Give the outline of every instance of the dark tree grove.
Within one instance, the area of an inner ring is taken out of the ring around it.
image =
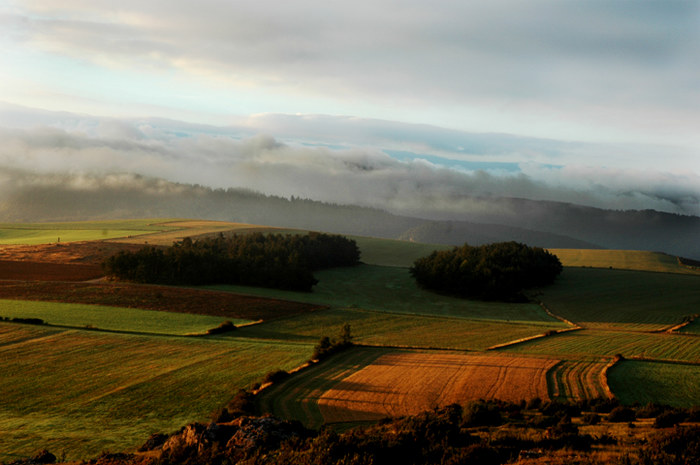
[[[410,269],[410,273],[421,287],[443,293],[465,297],[493,300],[518,300],[523,298],[522,293],[524,289],[542,286],[552,283],[562,270],[562,265],[556,256],[541,248],[528,246],[517,242],[503,242],[484,245],[477,247],[466,245],[446,251],[435,251],[428,256],[418,259]]]
[[[253,233],[228,237],[220,236],[192,241],[188,237],[168,248],[145,247],[137,252],[121,252],[104,261],[104,269],[107,275],[117,279],[143,283],[183,285],[223,284],[251,285],[291,290],[309,291],[317,282],[313,275],[314,270],[342,266],[352,266],[359,263],[360,253],[355,242],[344,237],[311,232],[306,235],[290,235]]]

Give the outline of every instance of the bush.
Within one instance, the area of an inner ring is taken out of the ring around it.
[[[266,383],[277,383],[286,379],[291,375],[287,371],[281,370],[277,370],[269,373],[264,377],[263,382]]]
[[[480,401],[469,402],[465,408],[463,414],[463,425],[468,427],[481,426],[494,426],[503,424],[503,418],[497,406],[491,403]]]
[[[231,321],[225,321],[215,328],[214,328],[207,330],[207,334],[212,335],[221,334],[233,331],[237,328],[236,327]]]
[[[321,361],[331,355],[351,347],[354,345],[352,341],[353,337],[351,333],[351,329],[350,325],[346,323],[343,326],[338,340],[325,336],[321,338],[314,348],[314,351],[312,355],[311,360]]]
[[[654,428],[667,428],[675,426],[682,422],[686,420],[687,416],[686,413],[678,410],[667,410],[662,413],[656,417],[654,424]]]
[[[636,414],[634,410],[628,407],[618,406],[613,409],[608,415],[608,421],[613,422],[633,422],[636,418]]]
[[[601,422],[601,416],[596,413],[589,413],[585,415],[584,415],[582,419],[583,423],[587,424],[588,425],[595,425]]]

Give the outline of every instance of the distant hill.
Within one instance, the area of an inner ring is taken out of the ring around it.
[[[461,245],[466,242],[473,245],[499,241],[516,240],[530,245],[553,248],[601,248],[655,250],[698,260],[700,256],[700,218],[652,211],[613,211],[562,203],[506,198],[487,199],[494,204],[490,212],[466,215],[461,221],[435,221],[413,217],[396,215],[379,209],[326,203],[303,199],[290,199],[239,189],[212,189],[195,185],[180,184],[134,175],[123,175],[116,182],[114,177],[92,178],[79,185],[53,176],[43,182],[20,184],[0,198],[0,221],[8,222],[43,221],[68,221],[98,219],[129,218],[179,217],[242,222],[292,228],[318,230],[327,232],[409,240],[438,244]]]

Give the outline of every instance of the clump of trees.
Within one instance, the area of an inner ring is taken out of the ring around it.
[[[464,297],[488,300],[523,300],[523,290],[552,283],[562,270],[562,265],[558,258],[544,249],[515,242],[504,242],[477,246],[464,246],[445,251],[434,251],[429,256],[418,259],[410,269],[410,273],[421,287],[443,293]]]
[[[345,323],[342,328],[338,339],[333,339],[327,336],[322,337],[316,345],[313,353],[311,359],[312,360],[320,361],[336,353],[340,352],[353,346],[353,337],[351,333],[351,328],[349,324]]]
[[[168,248],[146,247],[134,252],[123,251],[107,259],[102,266],[109,277],[133,282],[178,285],[228,284],[252,285],[290,290],[309,291],[317,282],[312,271],[326,268],[359,264],[360,252],[355,242],[344,237],[319,233],[310,233],[306,235],[292,235],[252,233],[227,237],[221,234],[217,237],[194,240],[187,238]]]

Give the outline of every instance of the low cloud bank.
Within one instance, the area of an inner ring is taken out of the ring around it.
[[[637,169],[607,168],[574,161],[576,150],[565,153],[560,144],[521,140],[506,136],[489,135],[491,151],[471,148],[471,159],[516,162],[520,172],[507,173],[448,168],[435,160],[449,161],[467,155],[452,148],[458,140],[437,148],[436,137],[427,131],[421,140],[405,138],[392,126],[371,141],[373,146],[364,145],[351,130],[339,140],[313,140],[305,144],[290,131],[277,127],[287,140],[276,138],[248,125],[226,128],[217,128],[160,120],[123,120],[44,114],[44,118],[21,119],[12,126],[7,116],[0,118],[0,141],[0,191],[50,182],[59,182],[74,189],[95,190],[108,183],[134,189],[173,189],[169,183],[145,185],[131,174],[215,188],[244,188],[268,194],[286,197],[294,196],[335,203],[378,207],[399,213],[444,219],[462,219],[479,216],[480,212],[494,207],[488,198],[511,197],[567,202],[610,209],[652,209],[681,214],[700,215],[700,176],[692,172],[683,174],[661,173],[647,168]],[[388,154],[399,148],[415,151],[400,160]],[[527,158],[513,152],[513,147],[525,147],[531,155]],[[566,162],[562,166],[542,161]],[[533,156],[537,146],[545,147]]]

